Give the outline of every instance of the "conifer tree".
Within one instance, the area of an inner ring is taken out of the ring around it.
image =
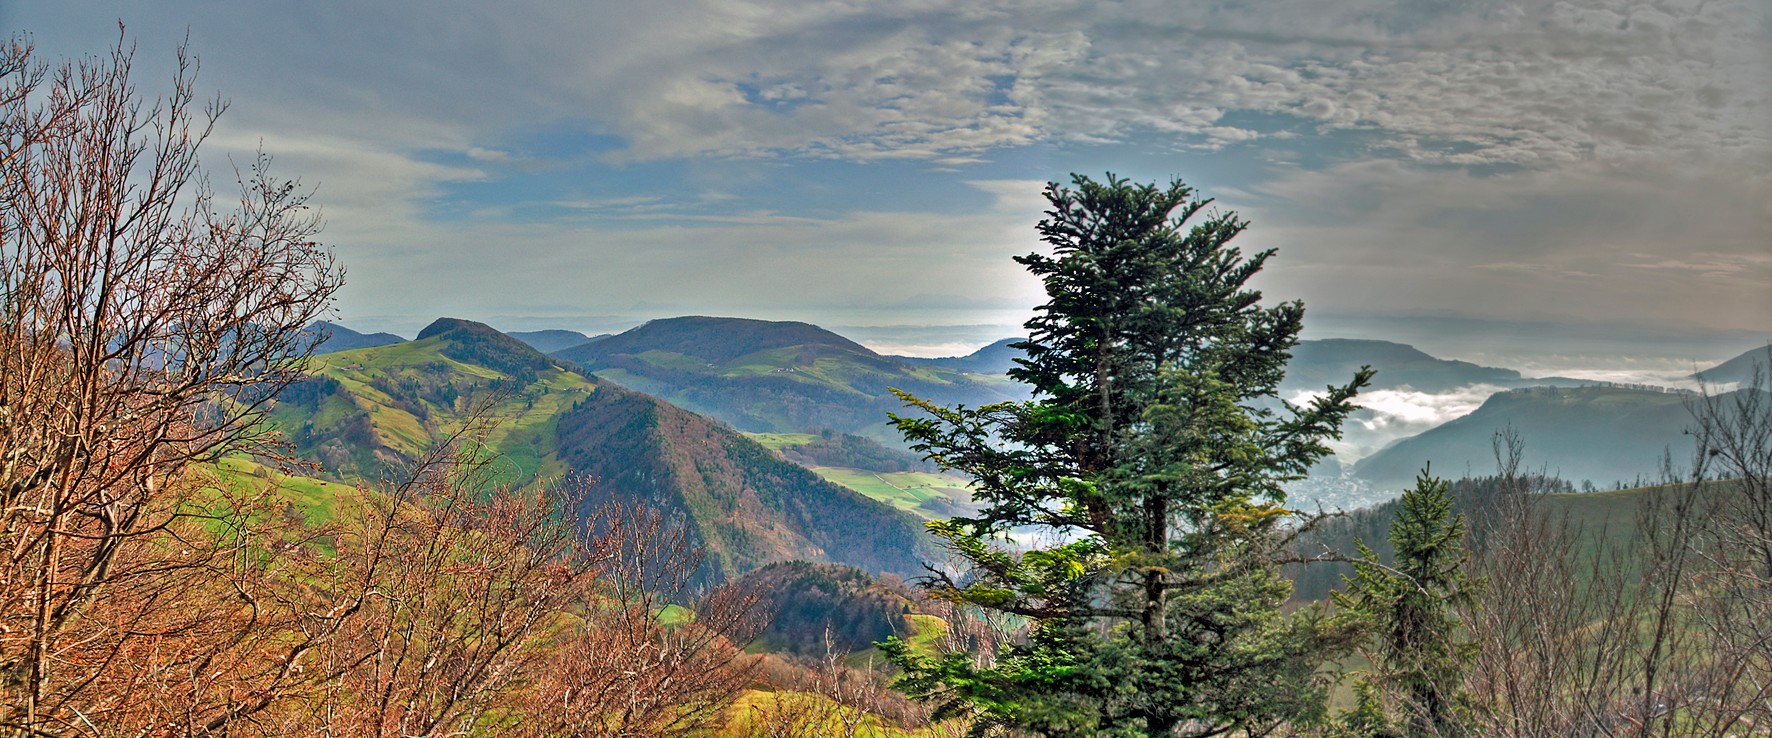
[[[1455,605],[1472,597],[1480,584],[1465,574],[1466,553],[1464,516],[1455,513],[1447,482],[1433,477],[1424,468],[1413,487],[1403,493],[1388,537],[1395,550],[1395,567],[1382,567],[1369,547],[1358,545],[1363,561],[1355,563],[1355,574],[1346,591],[1333,595],[1339,608],[1367,619],[1374,639],[1366,650],[1375,671],[1367,680],[1391,695],[1409,736],[1442,736],[1456,733],[1462,675],[1475,645],[1459,640]]]
[[[1051,207],[1038,229],[1050,251],[1016,259],[1044,281],[1048,299],[1026,325],[1025,357],[1009,375],[1033,388],[1034,400],[972,408],[942,407],[904,395],[924,416],[894,418],[908,441],[938,464],[971,475],[981,512],[928,526],[958,555],[961,572],[933,571],[928,583],[936,597],[1027,619],[1029,634],[992,663],[979,663],[966,654],[920,657],[899,641],[887,644],[888,653],[904,670],[903,689],[937,704],[939,714],[973,714],[981,733],[999,725],[1038,735],[1217,735],[1229,730],[1261,731],[1284,721],[1321,715],[1323,691],[1314,672],[1331,634],[1313,613],[1285,617],[1280,608],[1291,588],[1272,563],[1287,511],[1282,486],[1325,455],[1369,370],[1300,408],[1277,397],[1277,387],[1302,325],[1303,305],[1292,301],[1266,307],[1248,283],[1274,252],[1245,255],[1230,243],[1248,224],[1233,213],[1203,213],[1209,203],[1179,181],[1163,187],[1073,176],[1070,187],[1052,183],[1045,192]],[[1012,533],[1032,547],[1006,544]]]

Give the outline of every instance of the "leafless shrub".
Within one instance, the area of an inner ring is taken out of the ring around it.
[[[324,313],[342,278],[329,253],[312,239],[320,226],[297,186],[271,178],[262,155],[241,180],[239,202],[224,206],[213,197],[196,154],[224,105],[199,106],[192,91],[195,63],[181,51],[171,94],[146,106],[130,81],[133,51],[120,43],[106,56],[51,67],[36,60],[29,42],[15,37],[0,47],[0,734],[105,733],[148,707],[175,723],[214,706],[207,692],[252,617],[243,536],[256,502],[206,490],[190,465],[231,452],[261,448],[269,433],[258,420],[271,397],[299,375],[313,347],[302,329]]]

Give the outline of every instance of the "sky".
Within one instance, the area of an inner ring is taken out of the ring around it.
[[[1444,356],[1550,371],[1617,371],[1627,357],[1664,374],[1772,341],[1772,2],[1725,0],[1118,2],[1095,0],[992,0],[338,2],[0,0],[0,31],[27,35],[50,59],[102,52],[125,25],[143,93],[158,94],[181,41],[202,61],[198,87],[230,101],[204,153],[215,172],[264,148],[278,173],[309,186],[328,223],[323,236],[349,271],[338,319],[353,328],[410,334],[442,314],[513,329],[619,330],[651,318],[697,313],[815,322],[892,353],[956,354],[1015,332],[1042,294],[1011,257],[1036,249],[1042,185],[1073,173],[1188,183],[1253,224],[1238,240],[1244,250],[1279,249],[1258,283],[1271,300],[1304,299],[1308,335],[1393,338]]]

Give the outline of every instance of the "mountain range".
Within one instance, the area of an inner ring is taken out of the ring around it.
[[[352,349],[388,345],[402,342],[406,340],[396,334],[381,332],[370,334],[361,333],[341,325],[324,321],[319,321],[303,330],[318,341],[315,346],[315,354],[321,354]]]
[[[816,517],[806,502],[766,524],[753,524],[743,506],[779,503],[816,480],[763,463],[792,461],[922,519],[944,517],[965,505],[964,480],[939,477],[910,457],[856,436],[903,448],[884,415],[903,410],[891,387],[942,403],[975,405],[1027,397],[1025,388],[1003,376],[1020,354],[1008,337],[967,356],[932,359],[885,356],[813,324],[694,316],[656,320],[612,337],[557,330],[506,334],[466,321],[439,321],[412,342],[330,354],[317,378],[292,391],[292,398],[311,405],[308,416],[292,426],[304,449],[345,473],[366,478],[413,452],[427,403],[462,395],[443,375],[466,375],[525,386],[525,409],[548,418],[524,435],[512,434],[499,445],[522,474],[597,474],[611,493],[640,496],[712,526],[706,536],[724,571],[741,571],[790,553],[826,550]],[[1403,344],[1371,340],[1305,340],[1296,347],[1281,393],[1295,402],[1349,378],[1363,364],[1379,371],[1361,398],[1366,404],[1346,425],[1343,447],[1360,450],[1317,470],[1333,478],[1344,472],[1377,490],[1401,489],[1425,463],[1444,475],[1487,474],[1493,469],[1491,442],[1494,432],[1512,426],[1527,442],[1528,464],[1571,479],[1607,486],[1658,475],[1664,452],[1681,453],[1688,415],[1682,395],[1561,377],[1532,378],[1513,370],[1435,357]],[[1699,373],[1708,382],[1740,381],[1762,348]],[[343,389],[355,404],[383,408],[353,420],[331,397]],[[450,335],[448,355],[443,373],[427,343]],[[558,391],[585,395],[572,408],[552,407],[547,396]],[[759,480],[749,487],[702,483],[709,476]],[[749,432],[764,445],[737,443]],[[363,336],[334,325],[334,335]],[[858,556],[888,559],[883,549]],[[644,488],[639,479],[666,480]]]
[[[1772,345],[1750,350],[1736,357],[1705,370],[1693,374],[1692,378],[1712,385],[1721,384],[1731,384],[1739,387],[1752,385],[1757,381],[1759,387],[1772,387]]]
[[[652,321],[620,334],[551,353],[601,377],[723,421],[745,432],[806,432],[824,428],[866,436],[890,444],[903,443],[887,424],[887,412],[903,412],[904,404],[891,390],[895,388],[941,404],[979,405],[1025,397],[1022,387],[1000,375],[982,375],[931,364],[918,364],[881,355],[842,336],[811,324],[708,317],[682,317]]]
[[[707,553],[707,577],[729,578],[772,562],[798,560],[843,563],[878,572],[914,575],[933,553],[918,521],[907,513],[825,480],[720,423],[594,377],[568,361],[550,357],[481,323],[445,318],[430,324],[414,341],[334,352],[317,357],[311,377],[284,392],[269,416],[300,455],[319,463],[332,479],[366,484],[394,474],[479,412],[496,420],[482,442],[496,456],[495,471],[507,483],[526,484],[567,475],[581,475],[594,481],[587,505],[613,499],[642,501],[689,526]]]
[[[549,353],[577,346],[607,337],[609,334],[591,336],[577,331],[557,329],[520,332],[516,331],[506,332],[507,335],[520,341],[543,353]]]
[[[1015,360],[1025,356],[1025,352],[1011,346],[1024,340],[1020,338],[1004,338],[985,346],[965,356],[930,358],[895,356],[889,357],[907,363],[935,366],[976,374],[997,375],[1005,374],[1017,365]]]
[[[1355,463],[1352,473],[1379,488],[1399,490],[1411,483],[1420,469],[1429,463],[1438,476],[1453,477],[1490,475],[1496,473],[1494,434],[1512,429],[1524,444],[1523,466],[1576,483],[1589,481],[1601,487],[1659,480],[1664,457],[1671,455],[1676,464],[1689,466],[1690,441],[1683,432],[1692,422],[1688,393],[1629,388],[1597,387],[1532,387],[1496,393],[1473,412],[1397,442]]]

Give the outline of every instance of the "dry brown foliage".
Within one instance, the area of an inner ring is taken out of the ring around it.
[[[338,501],[336,522],[316,529],[277,511],[277,491],[220,485],[205,461],[274,449],[262,417],[280,390],[301,376],[314,345],[303,329],[325,313],[343,275],[314,236],[320,226],[296,184],[273,180],[261,155],[242,178],[240,202],[224,208],[211,195],[196,153],[223,105],[194,105],[193,62],[181,52],[171,95],[145,106],[129,81],[134,52],[121,42],[105,57],[48,67],[17,38],[0,47],[0,593],[0,736],[400,735],[657,735],[688,728],[723,710],[747,677],[735,645],[755,630],[754,597],[725,589],[700,598],[686,588],[701,559],[687,536],[644,508],[612,506],[581,520],[582,484],[517,488],[492,484],[474,451],[478,423],[470,423],[394,483]],[[659,617],[666,604],[686,604],[695,618],[672,625]]]
[[[1772,469],[1772,413],[1760,393],[1719,396],[1705,392],[1694,405],[1696,462],[1683,481],[1667,463],[1666,484],[1645,494],[1626,547],[1594,547],[1605,531],[1583,530],[1546,511],[1539,493],[1518,483],[1519,439],[1505,436],[1498,446],[1504,480],[1513,482],[1484,523],[1474,572],[1490,579],[1489,592],[1465,609],[1466,627],[1481,648],[1468,677],[1472,734],[1491,736],[1728,736],[1758,734],[1772,723],[1772,596],[1767,575],[1766,481]]]
[[[120,43],[108,56],[50,67],[35,60],[30,44],[15,38],[0,47],[0,698],[0,732],[24,734],[99,732],[118,713],[152,703],[167,713],[202,714],[214,707],[209,690],[239,634],[244,595],[234,586],[244,549],[238,536],[220,533],[238,525],[251,501],[225,499],[192,483],[188,466],[233,450],[255,449],[267,439],[259,418],[272,395],[299,375],[312,346],[302,329],[325,311],[342,277],[327,251],[311,239],[319,227],[296,185],[271,179],[262,156],[241,181],[239,202],[225,207],[210,193],[196,154],[222,104],[196,109],[191,83],[195,65],[181,52],[171,95],[145,107],[129,81],[133,53]]]

